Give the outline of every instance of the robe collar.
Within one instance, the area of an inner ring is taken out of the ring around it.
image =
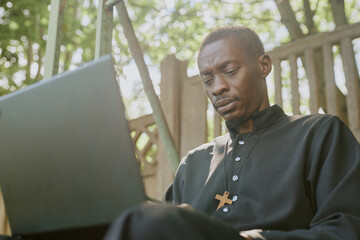
[[[274,124],[280,120],[284,117],[286,117],[286,115],[283,110],[276,104],[263,110],[252,114],[251,118],[253,121],[253,128],[252,132],[262,129],[266,128]],[[240,134],[236,133],[233,129],[230,129],[227,125],[230,135],[232,139],[237,137]],[[247,132],[243,135],[248,134]]]

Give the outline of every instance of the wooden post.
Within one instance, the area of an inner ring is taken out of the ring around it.
[[[166,113],[165,117],[177,151],[180,149],[180,129],[181,107],[180,109],[181,97],[182,81],[186,76],[187,63],[177,60],[173,54],[165,58],[161,63],[161,82],[160,87],[161,91],[160,100],[163,111]],[[158,190],[158,196],[163,196],[165,191],[173,180],[173,174],[170,163],[167,157],[165,147],[161,140],[159,141],[158,148],[157,182]]]
[[[336,87],[334,69],[334,63],[332,49],[332,45],[329,43],[325,43],[322,48],[323,52],[324,65],[325,85],[325,86],[327,113],[334,115],[340,115],[340,112],[336,94]]]
[[[182,157],[190,150],[206,142],[207,140],[207,99],[201,78],[198,76],[194,76],[192,77],[184,79],[182,95],[181,102],[181,136],[180,151]]]
[[[96,34],[95,55],[95,59],[97,59],[102,55],[111,53],[112,47],[111,42],[112,42],[113,20],[113,7],[107,8],[106,9],[105,2],[107,0],[99,0],[98,5],[97,19],[96,30]]]
[[[274,68],[274,76],[275,94],[275,103],[281,107],[282,107],[282,87],[281,70],[281,62],[279,59],[275,59],[273,62]]]
[[[135,61],[141,77],[145,92],[148,98],[153,111],[154,119],[159,131],[160,137],[165,147],[167,155],[171,165],[173,172],[176,172],[179,162],[179,155],[176,149],[164,116],[158,97],[155,92],[147,67],[144,60],[142,51],[139,43],[136,36],[125,6],[123,1],[122,1],[116,5],[116,6],[119,17],[124,30],[124,33],[127,39],[129,44],[130,50]]]
[[[48,37],[46,46],[45,63],[44,75],[43,78],[46,79],[58,73],[61,41],[62,29],[66,0],[51,0],[51,6],[49,22],[48,29]]]
[[[11,231],[7,215],[5,210],[5,206],[2,194],[2,191],[0,187],[0,235],[7,235],[11,236]]]
[[[307,75],[309,83],[310,97],[310,110],[311,114],[315,114],[318,113],[319,104],[318,91],[318,86],[316,80],[315,58],[313,49],[309,49],[305,51],[305,59],[306,63]]]
[[[347,109],[350,129],[352,130],[358,141],[360,141],[360,114],[359,79],[357,72],[356,62],[354,60],[354,53],[352,44],[350,38],[346,38],[341,40],[341,45],[340,43],[341,51],[341,55],[343,63],[347,89],[348,90],[347,103]]]
[[[297,64],[297,58],[295,54],[291,54],[289,58],[291,70],[291,87],[292,97],[291,101],[292,105],[292,110],[293,114],[297,115],[300,114],[300,99],[298,85],[298,78],[297,73],[298,69]]]

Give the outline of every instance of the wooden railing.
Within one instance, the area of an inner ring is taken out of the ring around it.
[[[154,122],[153,114],[149,114],[133,120],[129,120],[129,126],[131,135],[135,150],[135,153],[140,165],[141,172],[143,177],[147,177],[152,176],[156,173],[157,159],[158,132]]]
[[[346,100],[347,115],[345,120],[359,141],[360,140],[359,127],[359,115],[360,110],[359,99],[359,82],[352,44],[352,40],[360,37],[360,23],[340,28],[333,32],[317,34],[276,48],[269,53],[273,61],[275,93],[275,102],[282,107],[284,97],[282,93],[283,89],[289,90],[291,99],[291,107],[293,114],[302,114],[300,107],[301,98],[310,98],[310,102],[306,105],[312,113],[317,113],[320,107],[319,94],[319,88],[324,87],[326,98],[326,113],[341,116],[340,104],[336,96],[339,92],[335,83],[334,64],[332,48],[335,44],[339,46],[345,74],[347,91]],[[206,118],[207,106],[206,99],[200,79],[196,76],[186,77],[186,69],[182,69],[183,63],[172,57],[167,57],[164,61],[164,66],[161,72],[163,81],[167,81],[167,84],[182,87],[171,87],[162,83],[162,92],[166,92],[170,97],[162,96],[161,100],[166,102],[163,107],[168,119],[174,119],[170,121],[171,129],[179,128],[180,152],[182,156],[188,151],[204,142],[208,133],[206,129],[207,122]],[[142,170],[142,175],[153,184],[167,186],[171,181],[167,178],[158,173],[172,172],[170,168],[163,165],[166,157],[161,153],[157,154],[157,150],[160,149],[158,134],[152,115],[148,115],[129,121],[129,123],[137,157]],[[309,93],[302,97],[303,92],[299,92],[299,85],[298,72],[302,66],[298,66],[298,62],[302,62],[306,71],[309,88]],[[325,81],[325,86],[318,85],[315,51],[322,51],[323,58]],[[283,86],[281,72],[282,61],[289,62],[290,70],[290,86]],[[222,132],[222,123],[219,115],[214,113],[214,133],[209,135],[219,136]],[[158,197],[162,197],[164,186],[158,192]],[[180,122],[179,126],[173,123],[175,120]],[[175,107],[181,107],[175,111]]]
[[[309,108],[311,113],[318,113],[320,106],[319,88],[324,87],[325,98],[326,102],[325,108],[327,113],[339,116],[347,123],[359,142],[360,138],[360,96],[359,77],[354,55],[352,40],[360,37],[360,23],[357,23],[339,28],[332,32],[322,33],[311,36],[276,48],[269,53],[273,61],[274,71],[275,97],[275,103],[282,106],[283,101],[282,90],[281,61],[289,61],[291,71],[290,75],[291,83],[291,105],[293,114],[300,114],[300,98],[298,78],[298,64],[297,59],[300,58],[304,64],[305,69],[309,86],[309,95],[310,99]],[[335,81],[333,47],[335,45],[339,46],[346,81],[347,95],[345,95],[347,116],[342,117],[341,106],[338,96],[339,92]],[[325,86],[320,86],[317,77],[317,72],[315,51],[321,51],[324,68],[324,72]]]

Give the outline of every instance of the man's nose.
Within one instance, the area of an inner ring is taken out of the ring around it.
[[[212,92],[213,96],[216,96],[224,94],[224,93],[229,91],[229,86],[227,81],[221,76],[215,76]]]

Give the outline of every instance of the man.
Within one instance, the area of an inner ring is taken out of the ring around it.
[[[178,169],[174,182],[167,191],[165,200],[178,204],[185,204],[195,210],[186,210],[169,206],[144,206],[126,213],[115,222],[109,232],[106,239],[280,239],[312,239],[341,240],[360,239],[360,152],[358,143],[348,128],[336,117],[326,115],[288,116],[276,105],[270,107],[265,79],[271,70],[271,58],[265,54],[261,41],[253,31],[244,27],[226,27],[214,31],[205,38],[199,50],[198,65],[207,95],[218,113],[225,119],[229,133],[191,151],[183,159]]]

